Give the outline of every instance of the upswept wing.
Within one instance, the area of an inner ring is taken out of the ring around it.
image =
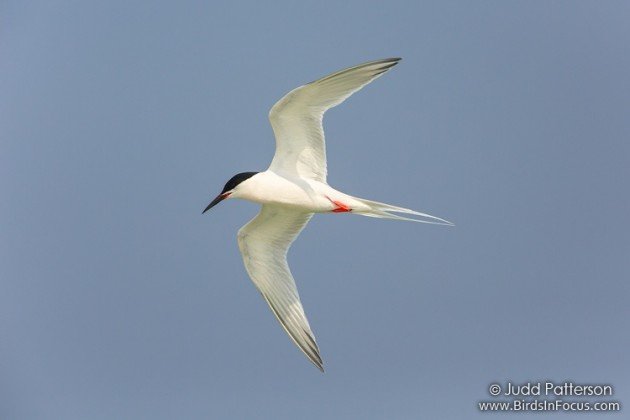
[[[269,169],[277,173],[313,179],[325,183],[327,174],[326,163],[325,138],[322,123],[324,113],[330,108],[340,104],[347,98],[397,64],[400,58],[390,58],[361,64],[332,74],[318,80],[294,89],[277,102],[270,110],[269,117],[276,139],[276,152]]]
[[[295,283],[286,259],[287,252],[292,243],[312,217],[312,213],[297,212],[283,207],[272,205],[263,205],[259,214],[239,230],[237,237],[239,246],[247,272],[254,283],[287,333],[295,343],[318,368],[323,371],[323,366],[318,347],[303,309]]]

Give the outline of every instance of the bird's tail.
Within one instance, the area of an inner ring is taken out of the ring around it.
[[[368,208],[353,209],[354,213],[369,217],[392,219],[417,222],[422,223],[453,226],[455,225],[453,223],[441,218],[427,214],[408,209],[387,204],[354,197],[357,200]],[[418,217],[406,217],[391,213],[400,213],[416,216]]]

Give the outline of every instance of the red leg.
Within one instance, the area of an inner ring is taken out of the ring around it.
[[[328,197],[327,198],[337,207],[332,210],[332,212],[338,213],[345,212],[351,212],[352,210],[350,207],[343,203],[342,202],[333,200]]]

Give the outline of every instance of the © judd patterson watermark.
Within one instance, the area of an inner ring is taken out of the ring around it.
[[[478,402],[478,410],[483,411],[512,411],[516,412],[529,411],[554,411],[577,412],[600,411],[621,411],[621,402],[605,398],[614,395],[614,387],[610,384],[595,384],[579,383],[568,381],[561,382],[543,381],[517,383],[508,381],[504,383],[491,383],[486,390],[493,400]]]
[[[572,382],[555,383],[555,382],[546,381],[544,382],[527,382],[519,384],[508,382],[502,385],[494,383],[489,386],[488,391],[491,396],[498,396],[502,395],[507,396],[610,396],[614,394],[614,389],[612,385],[608,384],[576,384]]]

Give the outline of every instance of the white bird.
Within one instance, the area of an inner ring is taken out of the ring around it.
[[[323,372],[323,365],[318,346],[305,314],[297,289],[286,258],[289,247],[315,213],[336,213],[349,212],[365,216],[436,224],[453,225],[444,219],[404,208],[354,197],[341,192],[329,186],[326,181],[327,169],[324,133],[322,123],[324,112],[338,105],[355,92],[387,71],[399,62],[401,58],[390,58],[365,63],[339,71],[293,90],[280,99],[270,110],[269,117],[276,139],[276,152],[269,168],[263,172],[247,172],[237,174],[228,181],[219,195],[205,208],[204,213],[221,201],[228,198],[239,198],[262,204],[259,214],[239,230],[237,235],[239,248],[248,274],[289,336],[311,361]],[[417,218],[404,217],[391,213],[399,213],[416,216]]]

